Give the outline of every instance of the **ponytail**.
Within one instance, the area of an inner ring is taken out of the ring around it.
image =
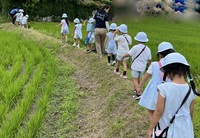
[[[69,23],[68,18],[64,18],[68,26],[69,26]]]
[[[166,79],[168,72],[166,71],[165,70],[163,78],[163,82],[162,82],[163,84],[166,80]]]
[[[198,96],[200,96],[200,92],[199,94],[196,90],[195,84],[192,78],[190,73],[190,69],[188,67],[188,74],[190,81],[189,79],[190,83],[190,84],[195,95],[196,94]]]

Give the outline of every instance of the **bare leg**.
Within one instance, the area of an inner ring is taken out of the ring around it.
[[[61,34],[61,40],[63,43],[63,34]]]
[[[65,39],[67,43],[68,42],[68,38],[66,33],[65,35]]]
[[[118,60],[117,59],[116,69],[119,69],[120,65],[120,61]]]
[[[78,43],[80,46],[80,38],[78,38]]]
[[[91,46],[90,51],[92,51],[93,47],[93,43],[91,43]]]
[[[126,60],[123,60],[123,65],[124,71],[127,71],[127,67]]]
[[[74,43],[76,43],[76,39],[74,37]]]
[[[133,78],[133,84],[136,91],[140,88],[139,87],[138,78]]]

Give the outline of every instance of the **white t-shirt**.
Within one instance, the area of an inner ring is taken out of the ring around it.
[[[64,19],[60,21],[64,24],[62,24],[62,29],[64,30],[68,29],[68,24],[67,24],[65,19]]]
[[[25,16],[24,15],[22,22],[22,24],[27,24],[27,19],[29,19]]]
[[[133,44],[132,43],[132,40],[130,36],[128,34],[124,34],[124,35],[117,36],[113,39],[117,42],[118,42],[118,46],[117,55],[119,56],[123,56],[128,53],[129,49],[129,45]]]
[[[146,46],[145,50],[135,59],[131,66],[131,69],[138,71],[145,71],[146,65],[148,60],[151,60],[151,50]],[[132,55],[132,60],[140,53],[145,46],[146,45],[140,44],[133,46],[129,52],[128,52],[131,57]]]

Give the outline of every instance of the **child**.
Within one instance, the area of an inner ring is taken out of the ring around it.
[[[72,37],[74,35],[74,42],[73,46],[74,46],[78,47],[76,48],[80,48],[80,39],[82,39],[82,33],[81,28],[85,26],[86,19],[83,24],[84,25],[80,24],[80,22],[78,18],[77,18],[74,20],[75,26],[73,30]],[[76,39],[78,39],[78,45],[76,46],[76,42]],[[74,33],[74,31],[75,32],[75,36]]]
[[[196,93],[195,85],[192,78],[190,74],[190,66],[184,56],[178,53],[171,53],[166,56],[163,61],[165,61],[160,69],[164,74],[163,80],[165,81],[167,75],[172,81],[173,82],[168,82],[161,84],[157,86],[158,90],[158,97],[156,109],[153,115],[153,117],[148,130],[147,135],[148,138],[151,138],[152,133],[154,128],[158,122],[159,120],[159,123],[161,130],[164,130],[168,125],[169,127],[167,134],[167,137],[172,138],[194,138],[193,124],[192,123],[194,106],[195,102],[195,94],[199,96],[200,96],[200,93]],[[181,108],[181,104],[185,98],[186,95],[189,91],[189,86],[186,82],[185,79],[187,73],[188,75],[190,80],[189,80],[192,88],[191,92],[190,92],[188,97],[182,107]],[[173,122],[169,124],[170,121],[175,114],[175,118]]]
[[[112,23],[109,28],[109,30],[110,32],[106,34],[106,37],[104,45],[105,49],[108,54],[108,66],[112,65],[110,64],[110,56],[112,55],[113,62],[112,64],[113,67],[116,63],[115,58],[115,54],[117,54],[117,48],[116,43],[113,38],[115,30],[117,29],[117,25],[114,23]],[[116,37],[118,36],[116,33]]]
[[[163,42],[158,45],[158,50],[157,54],[160,60],[159,62],[152,62],[148,69],[146,74],[145,75],[142,79],[141,83],[139,85],[138,93],[139,92],[141,91],[143,86],[147,81],[150,77],[152,74],[152,78],[148,84],[139,102],[139,106],[140,105],[148,109],[150,122],[151,122],[152,118],[154,112],[156,107],[158,94],[157,89],[156,87],[160,84],[161,84],[163,79],[163,75],[160,70],[160,68],[163,63],[163,58],[167,55],[173,52],[175,52],[172,45],[168,42]],[[170,79],[167,80],[170,81]]]
[[[19,17],[20,27],[22,27],[23,14],[24,11],[25,10],[21,9],[18,11],[20,12]]]
[[[17,12],[14,16],[13,18],[17,17],[16,18],[16,23],[17,21],[19,26],[20,25],[20,21],[19,18],[20,12]]]
[[[62,25],[61,30],[61,43],[64,43],[63,41],[63,37],[65,34],[65,41],[66,45],[68,43],[68,39],[67,34],[69,34],[69,30],[68,27],[70,27],[69,21],[68,20],[67,15],[65,12],[62,16],[63,20],[60,21],[62,22],[58,25],[55,26],[57,27],[61,25]]]
[[[119,75],[120,74],[119,69],[121,60],[123,63],[124,72],[123,73],[120,77],[124,78],[122,79],[127,79],[126,71],[127,69],[126,59],[127,61],[129,57],[128,57],[121,59],[129,50],[129,45],[133,44],[132,43],[132,40],[130,36],[127,33],[127,26],[124,24],[123,24],[119,26],[114,33],[114,36],[113,37],[116,42],[118,42],[117,58],[117,62],[116,69],[114,71],[115,74]],[[119,32],[120,36],[116,36],[116,33]]]
[[[85,45],[87,46],[87,50],[86,53],[88,53],[92,52],[93,45],[95,40],[94,33],[95,27],[94,21],[95,23],[95,21],[92,17],[89,21],[89,23],[87,25],[87,29],[86,40]],[[89,42],[91,45],[90,49],[89,47]]]
[[[23,29],[24,27],[25,26],[28,30],[28,26],[27,21],[29,17],[27,14],[23,17],[22,24]]]
[[[130,51],[122,57],[122,60],[127,57],[132,56],[132,63],[131,67],[132,71],[131,73],[133,78],[133,82],[135,90],[134,89],[135,94],[136,95],[132,97],[135,99],[140,99],[142,93],[138,92],[139,86],[138,86],[140,82],[140,77],[143,77],[143,74],[145,70],[147,62],[147,60],[150,66],[151,62],[151,53],[150,49],[146,46],[145,47],[145,43],[149,41],[149,39],[147,37],[146,33],[142,32],[139,32],[134,39],[136,40],[138,44],[132,47]]]

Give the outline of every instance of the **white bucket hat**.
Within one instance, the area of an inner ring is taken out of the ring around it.
[[[29,15],[28,14],[24,15],[28,18],[29,18]]]
[[[176,63],[180,63],[185,65],[189,67],[190,67],[190,66],[187,61],[185,57],[179,53],[171,53],[169,54],[165,57],[163,61],[164,61],[164,62],[161,68],[159,69],[163,72],[165,72],[164,69],[164,67],[170,64]]]
[[[123,24],[122,23],[119,27],[119,31],[123,33],[127,33],[127,25]]]
[[[62,16],[62,18],[67,18],[67,14],[65,12]]]
[[[171,43],[167,42],[163,42],[161,43],[160,43],[158,47],[158,51],[157,54],[166,50],[173,49],[174,51],[174,49]]]
[[[88,22],[90,23],[94,23],[96,21],[92,18],[90,18]]]
[[[109,30],[116,30],[117,28],[117,24],[116,23],[112,23],[109,28]]]
[[[24,12],[24,10],[22,9],[20,9],[19,12]]]
[[[80,21],[77,17],[74,21],[74,23],[80,23]]]
[[[137,37],[134,37],[135,40],[141,42],[148,42],[150,40],[147,38],[147,34],[143,32],[139,32],[136,36]]]

